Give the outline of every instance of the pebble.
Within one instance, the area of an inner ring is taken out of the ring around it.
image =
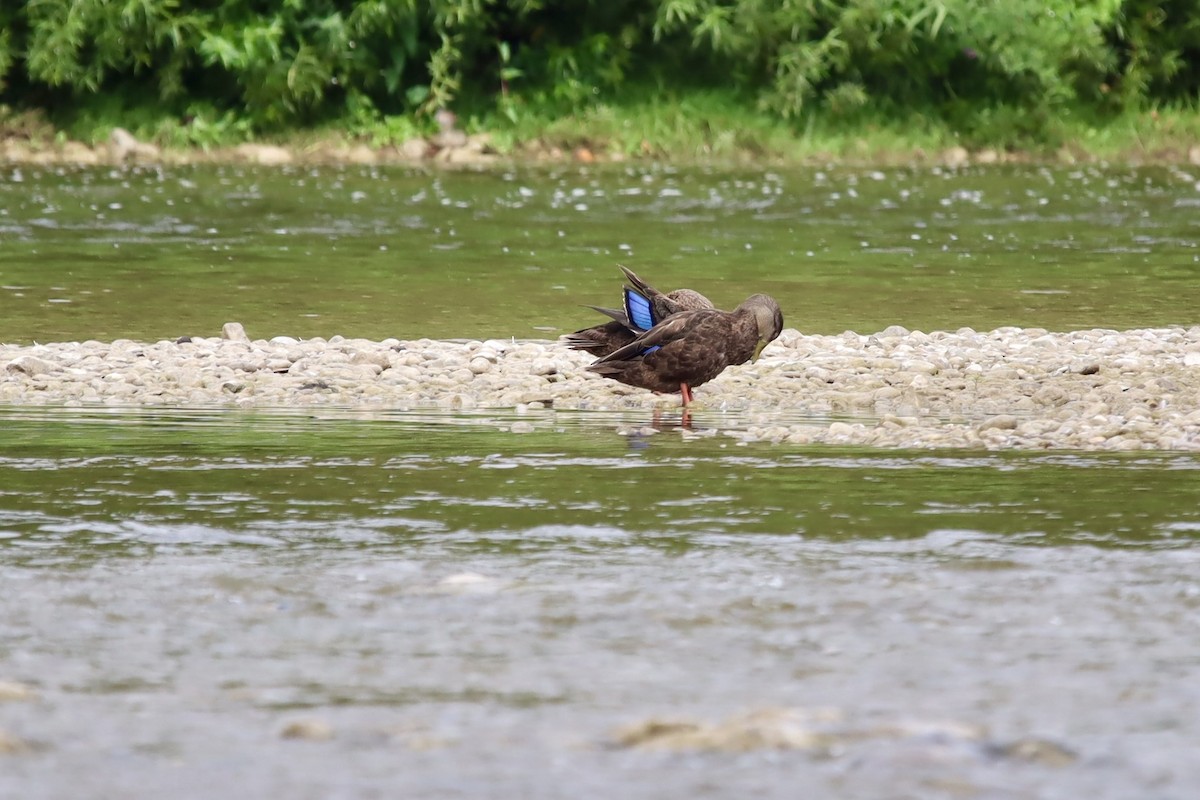
[[[299,719],[287,723],[280,731],[280,737],[286,739],[321,741],[332,739],[334,735],[333,726],[321,719]]]
[[[29,686],[25,684],[13,681],[0,680],[0,702],[13,701],[26,701],[36,699],[36,692]]]
[[[14,755],[23,754],[29,752],[33,749],[29,743],[23,739],[0,728],[0,755]]]
[[[695,411],[742,411],[761,417],[752,425],[720,431],[738,441],[910,448],[1129,450],[1200,450],[1200,327],[1060,332],[1006,327],[992,331],[912,332],[896,324],[876,334],[807,335],[788,329],[754,363],[733,367],[696,391]],[[0,346],[0,403],[11,405],[116,405],[265,407],[314,406],[397,408],[608,410],[612,411],[678,409],[679,395],[658,395],[607,380],[585,370],[593,358],[551,340],[440,341],[427,339],[377,342],[337,335],[304,339],[287,336],[251,340],[241,323],[228,322],[215,337],[187,336],[154,342],[119,340]],[[512,432],[531,432],[528,423],[511,426]],[[830,414],[851,419],[830,423]]]

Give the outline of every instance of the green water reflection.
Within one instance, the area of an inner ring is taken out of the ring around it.
[[[241,320],[253,335],[473,338],[552,338],[592,320],[580,303],[616,303],[619,263],[628,264],[663,288],[689,284],[729,308],[754,290],[779,297],[789,324],[807,332],[874,331],[895,323],[922,330],[1015,325],[1057,329],[1138,327],[1196,323],[1191,287],[1200,270],[1194,221],[1200,197],[1191,175],[1166,168],[999,168],[944,172],[933,170],[678,171],[652,167],[447,174],[408,170],[335,169],[277,170],[227,167],[98,170],[9,166],[0,173],[0,341],[174,338],[182,334],[215,335],[224,321]]]
[[[502,419],[395,415],[387,419],[314,419],[299,415],[156,412],[105,415],[48,411],[6,413],[4,457],[0,459],[0,527],[10,556],[56,550],[82,557],[164,546],[402,547],[415,541],[444,540],[466,550],[720,546],[722,537],[764,534],[826,539],[901,539],[959,532],[1000,535],[1031,544],[1166,546],[1192,543],[1200,530],[1200,460],[1185,456],[1156,457],[991,455],[962,457],[741,446],[723,435],[686,439],[671,430],[643,440],[618,435],[608,420],[583,414],[534,416],[535,432],[519,436],[506,431]]]

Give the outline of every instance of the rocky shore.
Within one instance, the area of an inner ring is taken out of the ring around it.
[[[334,135],[325,139],[281,144],[251,142],[225,147],[161,147],[153,142],[140,140],[122,128],[113,128],[107,140],[90,144],[45,133],[34,137],[0,133],[0,164],[98,166],[221,164],[240,164],[274,167],[326,165],[371,166],[379,165],[420,166],[478,169],[506,164],[621,163],[631,159],[659,160],[671,154],[659,153],[646,142],[641,153],[628,154],[618,148],[586,145],[562,146],[537,138],[517,144],[503,153],[494,148],[489,133],[467,134],[451,126],[431,136],[416,136],[398,143],[376,146]],[[872,148],[864,138],[846,152],[817,151],[806,157],[790,159],[794,165],[827,167],[836,164],[877,167],[935,165],[953,169],[1004,164],[1079,164],[1111,161],[1129,164],[1200,165],[1200,144],[1181,143],[1149,149],[1142,147],[1105,157],[1068,144],[1051,153],[983,148],[972,151],[958,145],[930,151],[918,148],[889,151]],[[736,163],[778,160],[750,150],[727,157]]]
[[[123,129],[116,127],[106,141],[92,145],[77,141],[38,141],[16,137],[0,137],[0,164],[67,165],[87,166],[214,164],[245,164],[272,167],[323,164],[359,165],[411,165],[423,164],[468,167],[485,167],[497,163],[500,159],[487,134],[466,135],[455,130],[448,134],[413,138],[395,146],[372,147],[362,143],[333,139],[301,145],[286,146],[266,143],[250,143],[218,148],[163,148],[151,142],[139,140]],[[529,153],[531,160],[564,161],[569,155],[552,149]],[[568,154],[576,160],[585,160],[577,154]]]
[[[1060,333],[1011,327],[991,331],[919,332],[895,326],[874,334],[806,335],[789,328],[754,363],[732,368],[697,391],[693,417],[701,428],[748,441],[930,448],[1125,450],[1200,450],[1200,327],[1119,331],[1089,330]],[[0,403],[13,405],[218,406],[269,408],[320,406],[383,408],[617,410],[679,410],[679,395],[661,396],[615,383],[585,370],[592,358],[551,341],[457,341],[283,337],[251,340],[239,323],[228,323],[219,337],[152,342],[92,341],[0,347]],[[738,412],[739,425],[724,429],[719,413]]]

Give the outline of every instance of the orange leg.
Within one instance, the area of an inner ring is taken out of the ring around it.
[[[682,397],[682,406],[687,407],[692,401],[693,397],[689,386],[685,383],[680,383],[680,389]]]

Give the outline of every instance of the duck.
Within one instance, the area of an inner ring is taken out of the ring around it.
[[[628,385],[662,393],[680,393],[685,410],[693,400],[692,389],[712,380],[729,367],[756,360],[766,346],[781,334],[783,326],[783,316],[778,302],[767,294],[753,294],[732,311],[707,308],[680,311],[664,319],[626,344],[605,355],[586,368],[590,371]]]
[[[623,309],[612,309],[595,306],[589,307],[611,318],[609,322],[580,330],[565,336],[564,341],[569,348],[587,352],[600,357],[606,356],[627,345],[660,322],[682,311],[715,308],[710,300],[701,293],[685,288],[663,293],[654,288],[625,266],[618,265],[629,282],[623,289]]]

